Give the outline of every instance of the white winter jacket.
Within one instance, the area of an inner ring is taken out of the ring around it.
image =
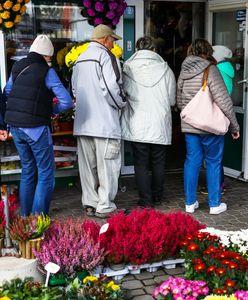
[[[148,143],[161,144],[167,145],[171,143],[172,129],[171,106],[175,105],[175,96],[176,84],[174,75],[167,63],[163,60],[161,56],[154,52],[149,50],[138,50],[131,58],[125,62],[123,70],[123,86],[126,96],[127,104],[122,113],[121,119],[122,137],[125,140]]]
[[[77,136],[87,136],[120,139],[121,137],[120,118],[120,109],[126,105],[122,94],[121,75],[116,58],[108,49],[99,43],[95,42],[91,42],[88,47],[88,49],[79,56],[73,68],[72,81],[72,90],[76,100],[76,107],[73,133]]]

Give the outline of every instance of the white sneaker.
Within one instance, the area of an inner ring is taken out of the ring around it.
[[[221,203],[219,206],[215,207],[210,207],[210,214],[212,214],[216,215],[226,211],[227,209],[227,204],[225,203]]]
[[[197,209],[199,207],[199,203],[197,200],[194,204],[190,205],[186,205],[185,208],[186,212],[189,213],[194,213],[195,209]]]

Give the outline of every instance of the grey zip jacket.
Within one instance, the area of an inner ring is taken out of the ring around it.
[[[76,136],[87,136],[107,138],[120,139],[121,137],[120,120],[119,121],[120,110],[124,107],[126,103],[124,99],[121,86],[122,82],[120,68],[114,55],[105,47],[99,43],[95,42],[91,42],[88,47],[88,49],[79,56],[73,68],[72,79],[72,89],[76,102],[74,126],[73,134]]]
[[[202,85],[203,73],[210,63],[209,61],[200,57],[196,56],[188,56],[184,61],[182,65],[181,72],[178,80],[177,87],[177,105],[180,110],[182,110],[196,94],[200,89]],[[239,131],[239,127],[233,108],[233,104],[223,80],[221,75],[215,64],[210,67],[207,84],[209,88],[213,98],[215,102],[225,115],[230,121],[229,131],[234,132]],[[182,120],[181,121],[181,128],[182,132],[189,133],[204,134],[208,134],[208,132],[202,131],[191,126]]]

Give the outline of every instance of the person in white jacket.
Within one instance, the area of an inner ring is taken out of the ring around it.
[[[132,55],[124,64],[123,71],[123,86],[127,101],[127,104],[122,113],[121,119],[122,139],[131,141],[133,151],[135,175],[140,197],[138,205],[144,207],[151,207],[161,202],[163,189],[165,166],[165,145],[170,145],[172,137],[172,127],[171,106],[175,105],[175,97],[176,83],[174,75],[168,65],[156,51],[156,47],[153,39],[147,36],[139,39],[136,44],[137,52]],[[151,164],[152,180],[149,175],[150,166]]]
[[[79,168],[82,190],[82,202],[87,214],[91,216],[94,215],[101,218],[106,218],[117,209],[114,200],[118,187],[118,177],[120,172],[121,162],[121,132],[119,116],[121,108],[126,104],[122,91],[121,78],[120,70],[115,56],[110,51],[113,47],[114,40],[122,39],[114,33],[112,29],[105,25],[101,24],[94,28],[92,35],[92,41],[89,45],[87,50],[80,55],[73,68],[72,81],[72,88],[76,101],[74,127],[73,134],[77,136]]]

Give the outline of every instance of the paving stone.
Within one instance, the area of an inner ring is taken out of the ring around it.
[[[167,275],[164,275],[162,276],[158,276],[154,277],[154,281],[156,284],[160,284],[165,281],[171,276]]]
[[[155,283],[153,279],[145,279],[147,280],[142,280],[142,283],[146,286],[154,285],[154,283]]]
[[[134,300],[154,300],[154,298],[152,296],[148,295],[144,295],[140,296],[137,296],[132,299]]]
[[[123,279],[122,278],[121,282],[132,280],[136,280],[135,279],[134,275],[128,274],[129,275],[125,275]]]
[[[131,281],[127,281],[123,282],[122,287],[125,289],[133,290],[136,289],[143,288],[143,284],[138,280],[129,280]]]
[[[142,289],[138,289],[134,290],[130,290],[129,293],[132,297],[136,296],[145,295],[145,291]]]
[[[172,275],[170,276],[174,275],[183,274],[185,272],[185,268],[183,267],[177,267],[173,269],[165,269],[165,273],[168,275]]]
[[[151,286],[149,286],[145,287],[145,291],[147,292],[147,294],[153,295],[152,294],[154,290],[158,285],[153,284],[155,285]]]
[[[153,278],[154,277],[153,273],[145,271],[142,270],[140,274],[135,275],[135,278],[140,280],[149,279]]]

